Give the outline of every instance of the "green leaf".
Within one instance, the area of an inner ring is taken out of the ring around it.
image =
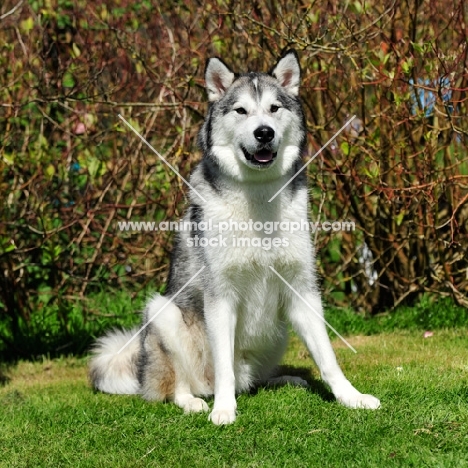
[[[348,142],[345,141],[340,144],[340,147],[344,155],[348,156],[350,153],[350,144],[349,146]]]
[[[412,60],[403,60],[401,64],[402,69],[405,74],[410,74],[411,70],[413,65]]]
[[[45,173],[48,177],[50,179],[54,176],[55,172],[55,168],[54,165],[50,164],[46,167],[45,172]]]
[[[424,52],[424,46],[423,44],[419,44],[414,42],[412,42],[413,49],[420,54],[423,54]]]
[[[213,39],[213,46],[218,54],[221,54],[223,50],[224,44],[223,40],[217,36],[216,35]]]
[[[23,32],[27,32],[32,30],[34,26],[34,21],[32,17],[27,18],[27,19],[20,22],[20,28]]]
[[[6,164],[11,166],[12,165],[14,164],[15,156],[13,153],[3,153],[2,157]]]
[[[66,72],[62,80],[62,86],[66,88],[72,88],[76,85],[75,80],[73,76],[70,72]]]
[[[405,215],[405,210],[401,210],[399,214],[395,217],[395,221],[397,225],[397,226],[401,226],[402,223]]]
[[[76,58],[80,56],[81,55],[81,51],[76,43],[73,43],[72,45],[73,57]]]

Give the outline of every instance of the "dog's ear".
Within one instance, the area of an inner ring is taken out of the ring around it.
[[[217,58],[212,58],[208,60],[205,72],[205,81],[209,102],[215,102],[222,98],[226,91],[234,81],[235,75],[221,59]]]
[[[292,95],[297,96],[299,92],[299,87],[301,74],[299,62],[297,54],[294,50],[288,50],[282,57],[269,73],[278,80],[283,87]]]

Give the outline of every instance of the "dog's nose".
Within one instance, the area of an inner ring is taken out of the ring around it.
[[[271,127],[267,126],[261,126],[254,131],[254,135],[257,140],[262,143],[267,143],[273,140],[275,133],[273,129]]]

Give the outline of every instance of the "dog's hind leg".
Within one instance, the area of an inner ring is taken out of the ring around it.
[[[146,320],[150,321],[148,336],[145,341],[156,339],[159,349],[159,353],[163,353],[170,362],[171,368],[171,385],[166,387],[166,392],[164,399],[172,401],[186,412],[199,412],[208,410],[208,406],[204,400],[193,395],[213,393],[210,383],[210,365],[208,348],[204,331],[201,323],[193,313],[183,312],[167,298],[161,296],[157,296],[149,302],[146,312]],[[160,386],[162,378],[159,374],[159,370],[155,367],[152,372],[157,375],[155,384]]]
[[[150,324],[147,328],[146,335],[143,341],[139,359],[139,377],[141,393],[142,397],[150,401],[165,401],[171,398],[174,393],[175,387],[175,374],[173,362],[169,353],[162,340],[154,329],[153,324]]]
[[[183,409],[185,413],[198,412],[206,412],[209,408],[206,402],[201,398],[195,397],[191,392],[190,386],[187,381],[182,378],[176,383],[174,396],[173,398],[176,405]]]

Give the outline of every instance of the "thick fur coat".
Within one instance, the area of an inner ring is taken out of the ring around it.
[[[373,396],[361,394],[345,377],[338,365],[325,328],[319,289],[316,284],[314,251],[308,231],[281,229],[286,224],[308,219],[308,194],[304,171],[290,181],[303,165],[302,156],[306,138],[304,115],[299,98],[300,70],[296,52],[288,51],[268,73],[235,74],[219,59],[209,59],[205,76],[210,107],[199,137],[203,158],[190,177],[190,204],[184,219],[196,228],[178,233],[173,252],[167,288],[164,296],[157,295],[147,304],[143,316],[143,329],[137,339],[126,345],[137,331],[113,331],[97,341],[90,365],[91,382],[95,388],[108,393],[138,393],[148,400],[173,401],[187,412],[209,410],[202,396],[215,394],[210,419],[214,424],[230,424],[236,419],[236,393],[270,382],[292,382],[306,384],[301,379],[277,376],[275,372],[287,345],[287,324],[291,323],[308,348],[324,380],[340,403],[353,408],[378,408],[379,400]],[[253,228],[266,224],[274,227],[268,231]]]

